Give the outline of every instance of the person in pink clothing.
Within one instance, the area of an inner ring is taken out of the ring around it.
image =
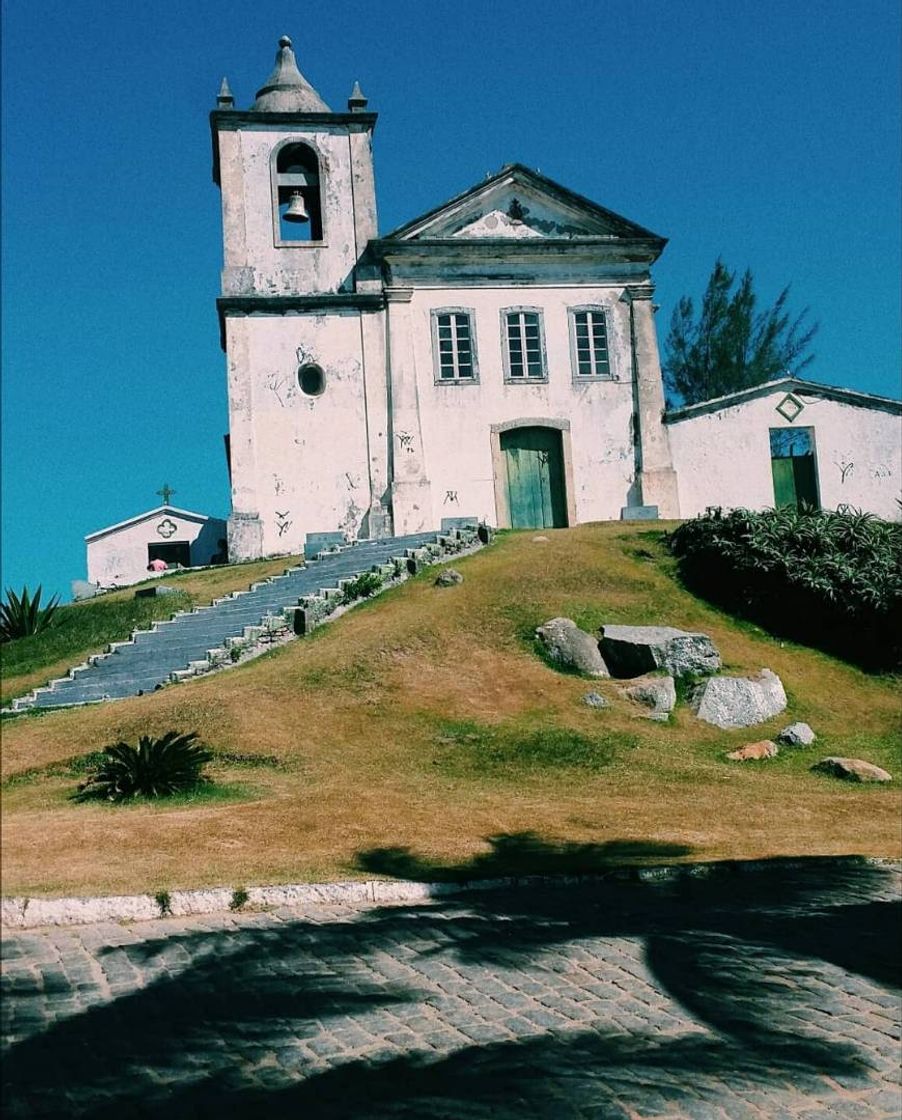
[[[161,572],[167,570],[168,564],[161,559],[158,558],[151,561],[147,566],[147,570],[151,572]]]

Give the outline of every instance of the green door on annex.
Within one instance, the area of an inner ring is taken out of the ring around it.
[[[501,433],[501,445],[506,467],[511,528],[519,529],[563,527],[567,526],[565,490],[560,431],[554,429],[539,427],[524,427]]]

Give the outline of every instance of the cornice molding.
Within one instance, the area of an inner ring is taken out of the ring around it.
[[[220,326],[220,344],[225,351],[225,318],[230,317],[261,316],[282,316],[294,314],[316,313],[325,310],[345,309],[364,311],[382,310],[387,300],[382,292],[367,293],[328,293],[301,295],[269,296],[235,296],[219,297],[216,302]]]

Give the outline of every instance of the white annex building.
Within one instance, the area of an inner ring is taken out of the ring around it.
[[[376,118],[356,84],[345,111],[333,112],[299,72],[289,39],[282,38],[273,71],[248,110],[237,109],[225,79],[212,118],[214,179],[221,189],[224,259],[218,311],[228,370],[231,512],[227,536],[231,560],[302,550],[307,534],[334,532],[351,539],[436,529],[452,518],[479,519],[501,527],[548,527],[624,517],[693,515],[711,504],[765,506],[793,501],[849,504],[898,517],[900,403],[791,379],[665,415],[650,269],[666,245],[665,239],[520,165],[510,165],[443,205],[383,237],[378,234],[371,140]]]
[[[87,569],[88,582],[94,589],[126,585],[148,578],[148,565],[154,561],[162,561],[168,568],[205,566],[225,559],[226,522],[206,515],[164,504],[129,519],[86,535]]]

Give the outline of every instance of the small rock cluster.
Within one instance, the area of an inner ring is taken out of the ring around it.
[[[434,581],[435,586],[444,587],[449,587],[463,583],[463,577],[455,568],[446,568],[441,571]]]
[[[786,709],[787,697],[779,676],[765,667],[753,676],[720,676],[721,657],[709,636],[665,626],[655,627],[616,625],[603,625],[598,638],[579,628],[573,620],[562,617],[551,619],[536,630],[536,638],[548,659],[562,667],[595,678],[610,677],[632,681],[620,694],[643,707],[648,719],[666,722],[677,703],[676,678],[705,678],[691,688],[686,701],[698,719],[723,729],[743,728],[766,722]],[[817,737],[808,723],[795,722],[782,729],[775,738],[750,743],[726,755],[732,761],[762,761],[776,757],[782,748],[805,748],[814,744]],[[866,782],[892,781],[890,773],[861,759],[828,757],[813,765],[810,769],[849,781]],[[610,704],[599,692],[588,692],[582,702],[598,710]]]
[[[562,667],[593,677],[611,677],[633,681],[621,694],[648,709],[648,718],[665,722],[677,703],[675,679],[683,677],[708,677],[690,696],[690,705],[698,718],[722,727],[742,727],[767,720],[786,706],[786,697],[778,677],[765,669],[755,678],[715,676],[722,664],[720,655],[709,636],[669,627],[648,627],[605,624],[597,638],[579,628],[572,619],[556,617],[537,629],[536,637],[548,658]],[[601,706],[596,701],[585,700],[592,706]]]

